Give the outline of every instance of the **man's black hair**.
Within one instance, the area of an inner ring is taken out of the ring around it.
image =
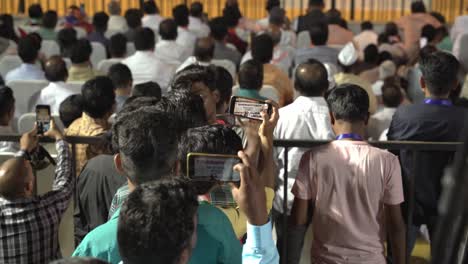
[[[205,84],[211,91],[216,91],[216,83],[215,74],[212,67],[208,67],[199,65],[191,65],[178,72],[174,77],[171,86],[172,90],[190,90],[193,84],[197,82],[201,82]]]
[[[147,51],[155,48],[155,36],[153,30],[152,30],[148,28],[140,28],[136,31],[134,43],[137,51]]]
[[[61,120],[65,127],[66,128],[68,128],[74,121],[82,116],[83,110],[83,106],[82,97],[80,94],[76,94],[68,97],[60,104],[59,109],[59,115]]]
[[[162,100],[166,98],[164,97],[162,98],[156,107],[174,115],[177,119],[179,123],[178,122],[177,132],[180,134],[184,132],[190,128],[203,126],[208,124],[206,115],[206,111],[204,107],[204,102],[201,96],[193,94],[189,91],[189,87],[185,89],[171,90],[168,94],[166,100]],[[186,84],[190,86],[192,84]]]
[[[52,262],[49,263],[51,264],[107,264],[107,262],[103,260],[95,258],[81,257],[72,257],[70,258],[65,258],[56,260]]]
[[[330,24],[340,25],[340,24],[342,21],[342,16],[340,11],[336,9],[329,9],[325,14],[325,16],[329,25]]]
[[[398,26],[393,22],[388,22],[390,23],[385,24],[384,33],[388,34],[386,35],[389,36],[398,36],[399,34]]]
[[[215,44],[213,40],[211,38],[207,37],[205,38],[200,38],[196,40],[194,51],[194,55],[197,59],[198,61],[209,62],[213,59],[214,55],[215,48]]]
[[[42,46],[42,42],[43,40],[40,34],[36,32],[31,32],[25,37],[32,39],[36,49],[37,49],[39,52]]]
[[[121,33],[117,33],[117,34],[112,35],[109,42],[109,50],[111,57],[116,58],[120,58],[125,57],[125,56],[127,52],[127,39],[125,35]]]
[[[233,28],[237,26],[239,22],[239,21],[242,17],[242,15],[240,12],[239,6],[237,5],[229,5],[231,6],[226,6],[223,10],[223,16],[225,20],[225,22],[228,28]]]
[[[80,39],[73,45],[71,53],[70,59],[73,64],[78,64],[83,63],[89,61],[92,53],[92,47],[90,41],[86,39]]]
[[[24,63],[34,63],[38,56],[39,51],[37,48],[37,44],[35,40],[31,37],[30,36],[26,36],[26,37],[20,39],[18,43],[18,54],[21,59]]]
[[[317,7],[323,7],[325,4],[324,0],[309,0],[308,5],[308,6]]]
[[[194,17],[201,18],[203,15],[203,10],[204,8],[202,3],[198,1],[194,2],[193,1],[191,5],[190,6],[190,15]]]
[[[319,22],[314,25],[310,27],[309,32],[311,40],[311,43],[315,46],[319,46],[326,45],[328,38],[329,32],[327,23],[321,22]]]
[[[211,35],[215,40],[222,41],[226,37],[228,33],[228,29],[227,24],[224,18],[222,17],[215,17],[217,18],[213,18],[209,23],[211,34]]]
[[[107,77],[103,76],[99,76],[92,79],[84,83],[82,87],[83,105],[83,111],[91,117],[96,119],[104,117],[111,112],[115,103],[115,88],[113,83],[111,79]]]
[[[263,85],[263,75],[264,73],[262,64],[254,60],[248,60],[241,65],[238,76],[240,88],[244,89],[255,90],[260,90]]]
[[[109,69],[108,74],[107,76],[111,79],[114,85],[115,89],[124,88],[128,87],[129,84],[133,82],[132,74],[129,68],[125,65],[121,63],[119,63],[112,65]]]
[[[189,22],[189,10],[187,6],[183,4],[181,4],[176,6],[172,9],[172,11],[173,17],[178,27],[184,27],[188,26]]]
[[[373,25],[371,21],[365,21],[361,23],[361,31],[372,30],[373,30]]]
[[[33,4],[29,6],[28,11],[28,15],[30,18],[37,19],[41,19],[43,16],[43,10],[40,4]]]
[[[380,33],[378,36],[377,41],[378,45],[385,44],[385,43],[389,43],[389,35],[385,33]]]
[[[166,19],[162,21],[159,26],[159,34],[163,40],[176,40],[178,35],[177,26],[177,25],[173,19]]]
[[[59,31],[57,35],[57,41],[59,45],[61,51],[61,55],[64,57],[71,57],[71,54],[72,48],[77,41],[77,34],[76,30],[70,27],[71,28],[64,28]]]
[[[68,76],[68,72],[66,63],[65,62],[61,57],[62,56],[54,55],[49,58],[46,62],[44,66],[44,71],[46,79],[50,82],[57,82],[61,81],[65,82]]]
[[[139,109],[143,107],[152,106],[156,106],[160,100],[162,98],[158,98],[149,96],[136,97],[138,96],[131,96],[131,97],[127,99],[123,105],[121,112],[122,111],[127,112],[131,112]]]
[[[192,250],[192,239],[195,229],[195,221],[198,205],[197,197],[190,183],[185,179],[179,177],[171,179],[165,179],[145,184],[138,187],[129,195],[127,200],[123,205],[120,213],[117,233],[117,237],[119,252],[124,263],[128,264],[151,263],[178,263],[184,250]]]
[[[252,58],[257,61],[263,64],[267,64],[272,60],[273,56],[274,45],[273,40],[268,34],[260,34],[262,35],[255,36],[252,41],[251,46],[251,48]]]
[[[336,120],[342,120],[347,122],[351,122],[366,121],[369,116],[369,97],[367,93],[364,89],[359,86],[352,84],[342,84],[336,88],[331,91],[327,98],[327,102],[329,106],[330,110],[333,114]]]
[[[273,7],[269,12],[269,20],[268,20],[270,24],[278,26],[283,26],[286,20],[286,13],[284,9],[278,6],[277,7]]]
[[[424,25],[421,31],[421,36],[422,38],[426,38],[429,43],[433,41],[435,39],[436,35],[437,32],[435,27],[430,24],[425,24],[427,25]]]
[[[147,0],[149,1],[145,1],[142,6],[142,10],[143,10],[145,14],[153,15],[159,13],[159,9],[157,5],[154,0]]]
[[[382,87],[382,97],[383,103],[386,107],[395,108],[399,106],[402,102],[404,97],[403,94],[402,89],[399,84],[399,83],[395,81],[395,78],[391,77],[384,79],[384,83]]]
[[[95,29],[95,31],[104,33],[105,32],[107,31],[108,26],[109,16],[104,12],[98,12],[94,14],[93,19],[93,25]]]
[[[13,109],[15,106],[15,100],[14,96],[13,91],[10,87],[6,86],[0,86],[0,117],[4,117],[6,114],[10,114]]]
[[[443,25],[444,25],[446,24],[446,20],[445,16],[438,12],[434,11],[430,12],[430,15],[434,17],[436,19]]]
[[[388,60],[393,61],[393,57],[391,53],[387,51],[383,51],[379,53],[379,61],[378,63],[379,65],[384,62]]]
[[[318,97],[323,96],[324,92],[329,88],[328,73],[324,65],[320,62],[314,59],[309,59],[308,61],[301,64],[296,68],[295,75],[295,79],[294,86],[297,91],[302,95],[308,97]]]
[[[133,98],[134,97],[154,97],[160,99],[162,95],[162,91],[160,86],[158,83],[149,81],[151,82],[149,82],[141,83],[134,86],[132,93]]]
[[[58,21],[58,16],[57,12],[53,10],[50,10],[46,12],[42,18],[42,25],[44,28],[51,29],[55,29],[56,26]]]
[[[132,29],[137,29],[135,28],[141,27],[142,23],[141,21],[142,15],[140,10],[136,9],[128,9],[125,13],[125,17],[128,27]]]
[[[234,82],[233,78],[229,72],[224,68],[219,66],[215,66],[216,68],[216,86],[218,90],[220,95],[220,99],[217,105],[217,109],[218,108],[224,103],[229,101],[231,97],[232,93],[232,89]]]
[[[456,83],[458,79],[458,73],[460,68],[460,64],[458,60],[452,55],[448,53],[444,52],[437,51],[422,57],[420,61],[420,69],[422,73],[423,78],[429,91],[431,95],[438,96],[442,96],[446,95],[455,88]]]
[[[271,12],[269,11],[275,7],[280,7],[280,1],[278,0],[267,0],[266,4],[266,8],[267,12]]]
[[[420,1],[413,1],[411,4],[411,12],[414,13],[424,13],[426,12],[426,8],[424,2],[419,0]]]
[[[374,44],[369,44],[364,50],[364,60],[366,63],[377,64],[379,60],[379,54],[378,47]]]

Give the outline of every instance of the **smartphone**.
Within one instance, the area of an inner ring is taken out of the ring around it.
[[[43,134],[49,130],[50,128],[51,115],[50,112],[50,106],[48,105],[37,105],[36,108],[36,120],[38,132],[38,134]]]
[[[235,155],[208,154],[204,153],[189,153],[187,156],[187,174],[190,179],[198,181],[207,181],[230,182],[240,182],[240,174],[232,169],[237,163],[242,163],[239,157]]]
[[[262,120],[261,112],[264,112],[271,116],[272,111],[272,105],[263,101],[250,98],[241,97],[237,96],[232,96],[230,102],[229,113],[235,116],[251,119],[258,120]]]

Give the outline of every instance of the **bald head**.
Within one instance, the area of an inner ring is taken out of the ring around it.
[[[15,159],[10,159],[3,163],[0,168],[0,196],[10,200],[19,198],[28,197],[32,195],[33,187],[33,180],[32,169],[29,163],[23,159],[19,158],[13,158]]]
[[[62,56],[52,56],[46,61],[45,65],[45,69],[44,70],[46,79],[51,82],[55,82],[64,81],[68,78],[68,72],[65,61],[60,57]]]
[[[206,38],[201,38],[197,40],[194,51],[194,56],[200,61],[208,62],[212,60],[214,55],[215,44],[212,38],[208,37],[204,37]]]
[[[327,90],[329,86],[328,78],[328,74],[326,69],[324,65],[320,62],[312,59],[301,64],[296,68],[295,77],[295,88],[300,94],[304,96],[311,97],[323,96]]]

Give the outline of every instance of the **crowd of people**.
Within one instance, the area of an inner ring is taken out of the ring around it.
[[[431,239],[436,229],[443,171],[452,163],[453,155],[435,151],[421,152],[418,171],[414,168],[413,151],[403,150],[394,153],[371,146],[367,141],[380,140],[455,142],[459,140],[468,117],[464,83],[467,72],[462,47],[468,32],[468,16],[458,17],[451,31],[441,13],[428,13],[422,1],[412,1],[410,14],[385,24],[383,32],[377,32],[370,21],[364,21],[358,34],[352,32],[338,9],[325,10],[324,0],[310,0],[305,14],[290,20],[278,0],[266,0],[267,17],[259,20],[244,18],[236,0],[227,0],[221,16],[208,19],[201,2],[174,6],[171,18],[162,17],[154,0],[144,1],[140,9],[127,9],[122,17],[119,1],[111,0],[107,12],[96,12],[90,20],[83,9],[72,5],[63,19],[53,10],[44,11],[39,3],[28,8],[29,20],[23,24],[16,23],[10,14],[0,14],[0,65],[4,58],[18,56],[23,63],[0,78],[0,135],[15,134],[14,118],[25,113],[16,113],[14,80],[45,80],[48,85],[29,99],[31,111],[37,105],[49,105],[52,114],[60,117],[51,121],[50,129],[41,135],[37,126],[22,136],[20,142],[0,142],[0,152],[16,153],[0,166],[0,263],[280,263],[299,263],[307,229],[311,224],[313,232],[310,263],[407,263],[406,255],[413,250],[422,226],[427,226]],[[241,161],[231,169],[240,174],[240,182],[231,183],[190,179],[188,168],[190,153],[234,155]],[[47,194],[36,195],[35,161],[40,137],[50,137],[56,141],[57,160],[53,185]],[[71,258],[62,258],[59,242],[59,226],[71,198],[75,196],[74,221],[75,250]],[[229,112],[231,96],[250,98],[271,105],[271,112],[261,112],[261,120],[234,118]],[[310,149],[291,147],[286,160],[283,147],[274,147],[274,140],[331,140],[329,144]],[[73,160],[67,138],[72,136],[93,137],[94,144],[77,144]],[[106,58],[97,65],[92,64],[93,42],[105,46]],[[60,48],[59,54],[47,56],[40,50],[44,41],[55,41]],[[411,178],[415,180],[413,220],[405,223],[408,211]],[[280,254],[284,238],[288,241],[287,255]],[[81,83],[81,94],[72,88],[72,82]]]

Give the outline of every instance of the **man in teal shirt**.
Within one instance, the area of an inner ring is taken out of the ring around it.
[[[268,98],[261,96],[259,92],[263,85],[263,75],[264,77],[263,69],[263,65],[260,63],[253,60],[248,60],[240,66],[239,75],[239,85],[240,89],[238,91],[236,95],[240,96],[264,101],[269,99]]]

